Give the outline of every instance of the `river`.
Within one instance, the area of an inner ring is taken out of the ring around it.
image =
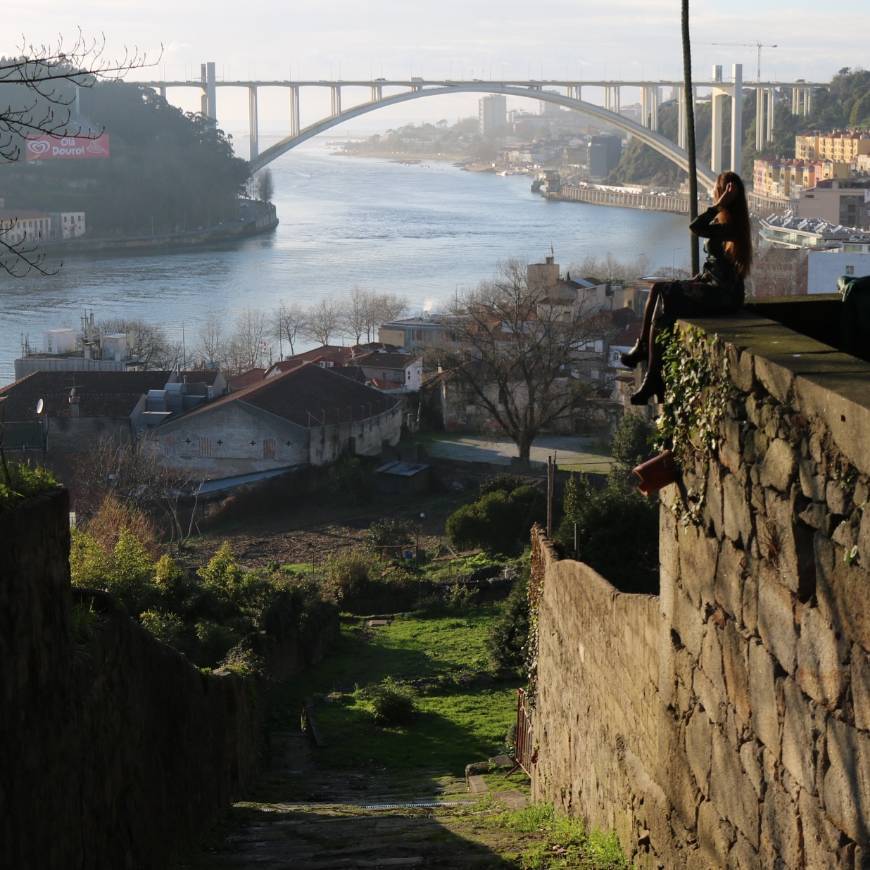
[[[688,234],[681,216],[573,203],[549,202],[529,191],[529,177],[470,173],[448,164],[405,165],[377,159],[334,156],[324,142],[311,142],[272,163],[279,227],[274,234],[212,249],[151,255],[106,255],[95,258],[69,258],[55,276],[45,278],[33,275],[18,279],[0,276],[0,385],[13,378],[13,359],[20,354],[22,334],[29,336],[33,348],[42,348],[42,332],[52,327],[77,326],[83,310],[93,310],[96,318],[135,317],[163,325],[172,339],[185,338],[188,349],[195,347],[198,328],[210,311],[220,314],[229,325],[234,315],[245,307],[272,309],[281,301],[315,302],[324,297],[338,298],[355,285],[405,295],[416,312],[449,300],[455,292],[492,276],[499,260],[515,257],[530,261],[541,260],[552,247],[563,269],[591,255],[633,260],[643,252],[652,266],[684,266],[688,259]]]

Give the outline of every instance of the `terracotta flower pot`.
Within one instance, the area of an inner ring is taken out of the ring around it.
[[[666,450],[636,467],[631,471],[640,481],[638,488],[641,493],[648,496],[677,480],[679,470],[673,454],[670,450]]]

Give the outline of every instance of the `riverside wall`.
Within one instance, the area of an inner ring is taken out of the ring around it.
[[[67,492],[59,490],[26,502],[0,518],[0,744],[0,866],[23,870],[103,870],[162,870],[249,784],[256,771],[261,747],[261,713],[253,683],[233,674],[205,674],[140,628],[107,595],[70,589]]]
[[[626,852],[639,867],[860,868],[870,865],[870,444],[870,365],[763,318],[745,315],[728,320],[692,322],[720,339],[713,352],[725,363],[735,390],[721,425],[721,443],[710,461],[682,469],[684,489],[705,495],[698,523],[678,521],[672,509],[680,495],[676,485],[664,490],[660,516],[661,594],[656,597],[623,594],[581,563],[560,559],[543,537],[535,540],[540,581],[538,697],[534,723],[539,758],[532,774],[534,797],[553,801],[596,826],[615,829]]]

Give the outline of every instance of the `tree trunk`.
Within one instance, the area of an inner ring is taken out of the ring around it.
[[[533,442],[533,438],[525,434],[521,434],[517,437],[516,441],[518,449],[519,459],[528,462],[530,458],[530,450]]]
[[[691,48],[689,26],[689,0],[682,0],[682,39],[685,95],[686,142],[688,157],[689,202],[690,217],[693,221],[698,215],[698,200],[694,111],[691,63]],[[691,261],[692,274],[697,275],[700,270],[700,263],[697,237],[690,231]]]

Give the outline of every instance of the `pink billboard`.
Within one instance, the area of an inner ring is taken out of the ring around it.
[[[83,159],[106,158],[110,156],[109,135],[104,133],[94,138],[79,136],[67,136],[63,137],[43,136],[32,138],[26,140],[26,160],[31,161],[57,159]]]

